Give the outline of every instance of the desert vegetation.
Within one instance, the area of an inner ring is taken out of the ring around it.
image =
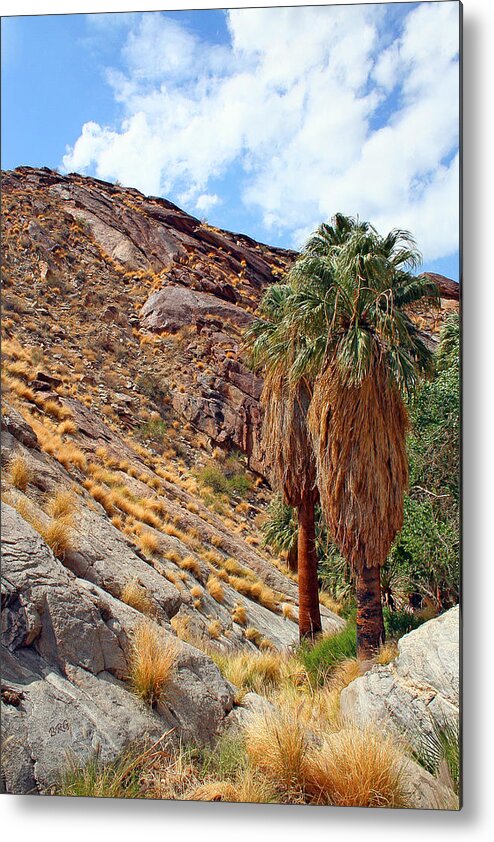
[[[406,231],[380,237],[369,225],[339,216],[317,230],[299,256],[250,244],[207,226],[206,249],[197,236],[198,254],[183,251],[181,240],[171,267],[132,270],[107,255],[88,227],[56,211],[54,197],[44,204],[40,223],[60,245],[52,251],[45,279],[10,231],[6,240],[7,317],[2,325],[3,395],[6,405],[7,454],[2,475],[2,500],[30,524],[52,550],[51,564],[81,592],[117,649],[112,682],[141,714],[158,718],[189,672],[196,683],[189,703],[215,675],[234,686],[221,724],[236,723],[232,730],[205,742],[178,728],[157,743],[133,743],[110,763],[96,755],[86,763],[73,759],[52,790],[61,794],[386,807],[411,806],[410,762],[444,783],[454,805],[459,789],[458,731],[453,723],[418,746],[366,729],[343,715],[342,693],[373,668],[394,670],[402,637],[458,602],[459,319],[456,311],[444,319],[439,339],[424,344],[412,306],[436,307],[438,294],[428,279],[415,277],[418,251]],[[187,289],[189,269],[198,295],[201,283],[221,302],[236,301],[239,322],[211,318],[153,333],[146,330],[141,310],[152,292],[167,286]],[[144,224],[143,198],[114,185],[111,204]],[[15,198],[18,216],[29,220],[43,191],[28,187]],[[216,716],[209,684],[199,702],[205,718]]]

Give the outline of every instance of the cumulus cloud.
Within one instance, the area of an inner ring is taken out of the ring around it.
[[[201,211],[206,213],[214,207],[220,202],[220,197],[215,194],[208,194],[204,193],[198,196],[195,206],[196,210]]]
[[[148,193],[181,196],[187,206],[205,213],[226,200],[221,191],[234,167],[237,181],[234,191],[247,209],[258,215],[269,232],[298,246],[309,231],[337,210],[370,219],[381,231],[397,226],[412,229],[429,261],[453,253],[458,249],[458,3],[440,2],[405,8],[400,17],[391,18],[386,5],[234,9],[227,13],[229,44],[211,44],[164,14],[134,15],[127,29],[120,69],[107,69],[107,80],[124,112],[120,124],[110,128],[89,121],[64,158],[64,167],[120,181]]]

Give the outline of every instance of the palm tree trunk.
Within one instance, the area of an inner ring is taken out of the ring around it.
[[[359,658],[366,659],[374,656],[385,639],[385,634],[381,599],[380,570],[378,566],[365,567],[356,576],[357,622],[357,654]]]
[[[313,640],[322,629],[319,605],[319,598],[315,536],[314,502],[312,496],[304,499],[298,509],[298,575],[299,597],[299,630],[300,640],[307,639]]]

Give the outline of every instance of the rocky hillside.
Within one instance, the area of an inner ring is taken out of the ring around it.
[[[10,742],[3,783],[10,792],[45,791],[65,750],[75,750],[85,759],[97,746],[104,756],[114,756],[135,735],[161,736],[166,731],[208,742],[223,725],[236,705],[235,691],[204,652],[265,651],[287,647],[297,641],[297,583],[282,561],[261,543],[260,528],[271,493],[264,476],[259,400],[262,383],[244,364],[241,333],[252,318],[264,287],[282,276],[296,255],[209,226],[162,199],[78,175],[64,176],[49,170],[22,168],[2,175],[3,314],[2,327],[2,472],[4,664],[1,705]],[[133,635],[144,616],[163,642],[177,641],[178,672],[166,702],[150,709],[129,690],[128,677]],[[444,278],[442,308],[415,314],[432,339],[445,310],[456,305],[455,289]],[[344,624],[325,595],[321,595],[324,628],[335,631]]]

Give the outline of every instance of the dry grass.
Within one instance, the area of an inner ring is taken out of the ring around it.
[[[29,387],[21,380],[17,378],[6,377],[6,384],[20,399],[26,400],[30,402],[34,402],[35,398],[35,394],[33,390]]]
[[[8,475],[11,482],[14,487],[23,492],[25,492],[29,484],[33,478],[33,472],[22,455],[17,454],[10,459],[8,467]]]
[[[350,726],[326,737],[321,748],[311,750],[304,759],[304,788],[314,803],[342,806],[387,807],[407,807],[403,776],[404,758],[390,738],[369,728],[361,730],[354,726]]]
[[[236,623],[243,626],[247,624],[248,619],[247,612],[244,606],[240,603],[236,603],[232,612],[232,620]]]
[[[145,555],[152,556],[158,554],[159,548],[159,540],[157,536],[145,529],[138,538],[137,543],[138,546]]]
[[[57,491],[49,498],[45,507],[46,512],[53,518],[64,518],[71,517],[74,513],[77,507],[77,500],[75,494],[71,491],[66,489]]]
[[[304,779],[305,764],[309,746],[306,731],[302,723],[289,710],[273,709],[251,716],[245,730],[245,740],[247,753],[252,764],[263,772],[271,781],[278,791],[291,796],[292,800],[297,800],[301,792]]]
[[[53,451],[53,454],[59,463],[63,465],[67,470],[72,467],[76,467],[82,471],[86,471],[87,467],[87,460],[85,455],[74,443],[61,443],[57,448],[56,444]]]
[[[178,614],[170,620],[170,624],[177,637],[186,642],[192,642],[190,627],[190,617]]]
[[[208,623],[207,627],[209,636],[213,639],[218,639],[223,632],[223,627],[220,621],[215,619]]]
[[[38,405],[43,409],[45,413],[55,418],[61,422],[71,418],[72,414],[71,410],[53,399],[43,399],[41,398],[37,400]]]
[[[200,579],[202,574],[200,565],[198,561],[193,556],[189,555],[182,559],[178,562],[181,569],[192,573],[196,579]]]
[[[269,652],[260,653],[240,651],[216,654],[212,657],[226,679],[238,687],[246,691],[254,691],[259,694],[268,695],[288,678],[290,667],[289,659],[284,658],[279,652]]]
[[[321,590],[319,593],[319,603],[329,610],[338,615],[340,615],[342,610],[342,606],[327,593],[327,591]]]
[[[245,803],[269,803],[274,801],[275,795],[272,787],[267,779],[252,768],[241,769],[235,780],[218,780],[206,781],[188,793],[187,797],[192,800],[205,801],[215,801]]]
[[[224,590],[222,585],[219,579],[215,576],[210,575],[208,579],[206,587],[209,594],[219,603],[223,603],[225,596]]]
[[[251,641],[257,646],[259,646],[263,639],[263,638],[259,630],[254,627],[249,627],[245,629],[244,634],[247,640]]]
[[[71,550],[73,546],[72,535],[72,519],[67,517],[59,517],[51,520],[47,525],[38,523],[37,530],[48,545],[52,550],[55,556],[63,560],[67,552]]]
[[[121,601],[143,614],[152,617],[155,613],[155,608],[144,587],[139,583],[137,579],[133,579],[125,584],[121,592],[120,597]]]
[[[295,622],[297,621],[297,617],[295,609],[293,605],[289,603],[283,603],[282,608],[282,614],[285,619]]]
[[[152,707],[158,702],[164,691],[166,686],[173,678],[178,658],[178,648],[173,638],[164,635],[155,625],[148,621],[144,621],[136,627],[130,657],[130,680],[133,691],[148,704]]]
[[[58,435],[71,435],[76,434],[78,430],[77,426],[74,421],[70,420],[65,420],[60,423],[57,428]]]
[[[376,664],[382,665],[386,665],[390,663],[398,656],[399,652],[397,644],[395,641],[389,641],[381,646],[377,654],[374,659]]]

